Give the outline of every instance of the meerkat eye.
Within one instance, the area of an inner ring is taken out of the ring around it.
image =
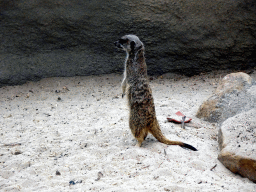
[[[133,41],[131,41],[130,46],[131,44],[131,49],[134,50],[136,45],[137,44]]]

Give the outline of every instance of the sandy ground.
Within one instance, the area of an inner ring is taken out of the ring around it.
[[[196,112],[201,103],[210,96],[216,87],[219,80],[223,75],[206,74],[189,78],[171,74],[167,74],[160,77],[154,77],[150,82],[155,102],[157,117],[163,132],[169,139],[182,141],[192,145],[199,150],[195,152],[176,146],[168,146],[159,142],[151,134],[144,142],[141,148],[134,146],[136,142],[129,131],[128,122],[128,111],[125,99],[121,99],[121,85],[122,75],[112,74],[110,75],[82,77],[60,78],[49,78],[36,82],[29,82],[20,86],[9,86],[0,88],[0,119],[1,123],[0,130],[0,191],[110,191],[203,191],[248,191],[256,191],[256,185],[247,179],[234,174],[228,170],[217,160],[218,152],[217,129],[214,125],[200,120],[195,117]],[[178,125],[166,121],[166,117],[173,117],[178,110],[194,120],[183,129]]]

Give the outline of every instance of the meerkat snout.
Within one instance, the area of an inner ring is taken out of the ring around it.
[[[115,43],[114,41],[114,45],[118,48],[122,48],[119,42],[120,41],[116,41]]]
[[[119,39],[118,41],[114,42],[114,44],[117,48],[122,49],[123,47],[124,51],[126,46],[128,46],[125,44],[129,41],[126,39]]]

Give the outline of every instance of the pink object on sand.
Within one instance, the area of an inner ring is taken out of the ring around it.
[[[181,116],[183,117],[184,115],[179,111],[175,113],[176,115]]]
[[[167,118],[168,122],[172,122],[181,124],[183,122],[181,120],[177,120],[172,118]],[[183,114],[179,111],[175,113],[176,115],[184,117],[184,114]],[[184,123],[188,123],[193,119],[191,118],[187,118],[189,119],[184,122]]]

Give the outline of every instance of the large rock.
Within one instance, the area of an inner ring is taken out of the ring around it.
[[[222,125],[219,131],[219,144],[221,151],[218,158],[224,165],[234,173],[238,173],[243,176],[248,178],[254,182],[256,182],[256,118],[256,107],[246,112],[241,113],[237,115],[226,120]]]
[[[244,73],[240,72],[238,73],[232,73],[225,76],[219,84],[214,94],[208,99],[200,106],[196,116],[207,121],[221,124],[222,122],[231,117],[244,111],[248,111],[256,106],[256,85],[254,80],[248,75]]]
[[[210,70],[231,68],[236,69],[254,67],[256,62],[255,52],[256,48],[256,2],[252,0],[222,0],[216,1],[200,0],[196,1],[184,0],[156,1],[149,0],[145,1],[102,0],[98,1],[80,0],[33,0],[29,1],[17,0],[13,1],[7,0],[0,0],[0,35],[1,39],[0,50],[0,85],[23,83],[27,80],[35,80],[43,77],[58,76],[88,75],[118,72],[123,70],[124,54],[117,54],[112,43],[125,34],[130,33],[137,34],[145,44],[149,74],[159,74],[167,72],[178,72],[188,75]]]

